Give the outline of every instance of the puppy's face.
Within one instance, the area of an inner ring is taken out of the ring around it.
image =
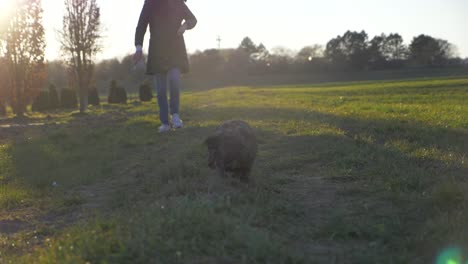
[[[214,169],[216,168],[216,161],[219,155],[219,137],[217,136],[212,136],[208,138],[204,142],[208,149],[208,164],[209,168]]]

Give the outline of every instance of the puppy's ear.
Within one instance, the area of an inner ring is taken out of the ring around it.
[[[211,136],[207,138],[204,142],[205,145],[209,147],[213,147],[218,145],[219,143],[219,137],[217,136]]]

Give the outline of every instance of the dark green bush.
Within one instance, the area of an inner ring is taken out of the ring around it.
[[[78,101],[77,96],[74,90],[72,89],[63,89],[61,92],[61,107],[67,109],[77,108],[78,104]]]
[[[153,99],[153,95],[151,85],[146,82],[144,82],[139,88],[139,95],[140,101],[144,102],[148,102],[152,100]]]
[[[41,91],[38,96],[34,99],[31,110],[34,112],[43,112],[49,110],[50,108],[49,91]]]
[[[110,87],[108,97],[108,102],[109,104],[113,104],[118,103],[117,96],[118,92],[117,89],[117,85],[115,80],[112,80],[110,84]]]
[[[95,87],[94,87],[90,89],[88,95],[88,104],[95,106],[99,106],[100,104],[100,100],[97,88]]]
[[[51,84],[48,89],[49,93],[49,109],[54,110],[59,108],[60,107],[60,103],[59,96],[57,90],[55,86]]]
[[[118,90],[120,102],[122,104],[127,104],[127,93],[125,89],[126,88],[120,87],[119,86]]]
[[[127,102],[127,95],[126,90],[122,87],[118,87],[116,81],[114,80],[112,81],[111,81],[108,99],[108,103],[111,104],[126,104]]]

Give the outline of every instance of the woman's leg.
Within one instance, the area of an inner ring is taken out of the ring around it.
[[[154,76],[154,80],[157,96],[159,108],[159,112],[160,120],[163,125],[169,125],[168,107],[167,90],[167,75],[165,74],[157,74]]]
[[[171,115],[178,114],[179,114],[180,106],[180,101],[181,79],[181,73],[179,69],[177,68],[173,68],[168,72],[168,76],[170,95],[170,111]]]

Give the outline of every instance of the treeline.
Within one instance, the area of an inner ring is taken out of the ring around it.
[[[250,38],[246,37],[241,43],[237,49],[231,49],[219,50],[213,49],[197,52],[191,55],[190,61],[193,73],[198,75],[241,74],[266,74],[289,73],[329,72],[352,71],[363,71],[431,67],[459,67],[465,65],[468,61],[457,57],[455,46],[445,40],[436,38],[426,35],[421,35],[414,37],[410,44],[406,45],[401,35],[397,34],[383,34],[370,39],[365,31],[358,32],[348,31],[343,34],[329,41],[326,46],[316,45],[304,47],[297,53],[285,48],[276,48],[268,51],[263,44],[256,45]]]
[[[457,56],[456,47],[446,40],[436,38],[426,35],[420,35],[413,38],[409,44],[405,44],[401,34],[381,34],[370,39],[366,32],[349,31],[332,39],[325,46],[316,45],[307,46],[296,52],[289,49],[280,47],[268,49],[261,43],[257,44],[248,37],[244,38],[237,48],[225,49],[209,49],[202,51],[198,51],[190,55],[190,73],[187,77],[192,88],[198,79],[204,87],[211,79],[222,80],[214,85],[224,85],[255,76],[259,78],[268,78],[263,76],[277,76],[285,74],[300,74],[308,76],[316,73],[321,76],[327,73],[335,74],[342,72],[347,73],[368,72],[371,76],[373,71],[390,70],[399,70],[406,72],[415,69],[468,67],[468,59],[463,60]],[[88,88],[88,102],[93,105],[99,104],[97,95],[108,95],[108,102],[126,103],[127,99],[126,93],[139,93],[142,101],[152,100],[152,82],[151,77],[145,75],[144,69],[134,69],[132,61],[132,55],[128,55],[121,59],[116,58],[102,61],[93,66],[92,80]],[[42,85],[43,92],[35,92],[33,98],[26,100],[31,103],[39,101],[55,102],[55,92],[51,92],[50,85],[56,86],[60,102],[62,92],[70,94],[68,89],[77,89],[72,70],[66,63],[59,61],[45,63],[45,81],[36,84]],[[5,104],[13,105],[14,101],[0,99],[0,115],[5,112]],[[76,97],[67,100],[74,103],[51,103],[63,107],[76,107]],[[52,109],[40,104],[33,106],[34,110],[45,110]],[[0,80],[2,71],[5,77],[6,72],[1,70],[2,64],[0,60]],[[51,94],[53,99],[47,99],[47,94]],[[118,82],[119,92],[114,88]],[[0,95],[2,90],[0,86]]]
[[[244,38],[237,48],[227,49],[208,49],[190,54],[190,77],[201,79],[219,78],[230,79],[238,79],[248,75],[260,75],[298,73],[302,74],[313,73],[388,70],[423,68],[441,68],[460,67],[467,65],[468,61],[457,57],[455,46],[447,41],[426,35],[420,35],[416,37],[407,45],[401,35],[396,33],[387,35],[383,34],[370,39],[365,31],[358,32],[349,31],[332,39],[324,46],[318,44],[304,47],[297,52],[285,48],[279,47],[269,50],[261,43],[257,44],[248,37]],[[137,92],[141,83],[148,77],[144,75],[144,70],[133,70],[131,54],[120,60],[116,59],[105,60],[95,65],[95,83],[101,94],[107,93],[108,83],[112,80],[117,80],[131,92]],[[49,81],[62,85],[66,85],[66,75],[59,61],[49,64]]]
[[[248,37],[244,38],[237,48],[227,49],[208,49],[190,54],[190,65],[191,69],[188,77],[197,80],[221,79],[228,80],[245,78],[245,76],[262,75],[325,73],[348,72],[353,71],[400,70],[420,68],[440,68],[461,67],[468,62],[457,56],[455,46],[447,41],[426,35],[415,36],[407,46],[400,34],[381,34],[370,39],[365,31],[358,32],[348,31],[332,39],[324,46],[318,44],[305,47],[296,52],[284,47],[277,47],[269,50],[261,43],[257,44]],[[116,79],[132,93],[138,92],[139,87],[148,77],[144,75],[144,70],[133,70],[131,54],[120,60],[116,59],[105,60],[95,65],[95,83],[101,94],[106,94],[109,81]],[[57,61],[54,65],[49,67],[49,80],[54,81],[60,81],[65,85],[66,78],[59,72],[63,69]]]

